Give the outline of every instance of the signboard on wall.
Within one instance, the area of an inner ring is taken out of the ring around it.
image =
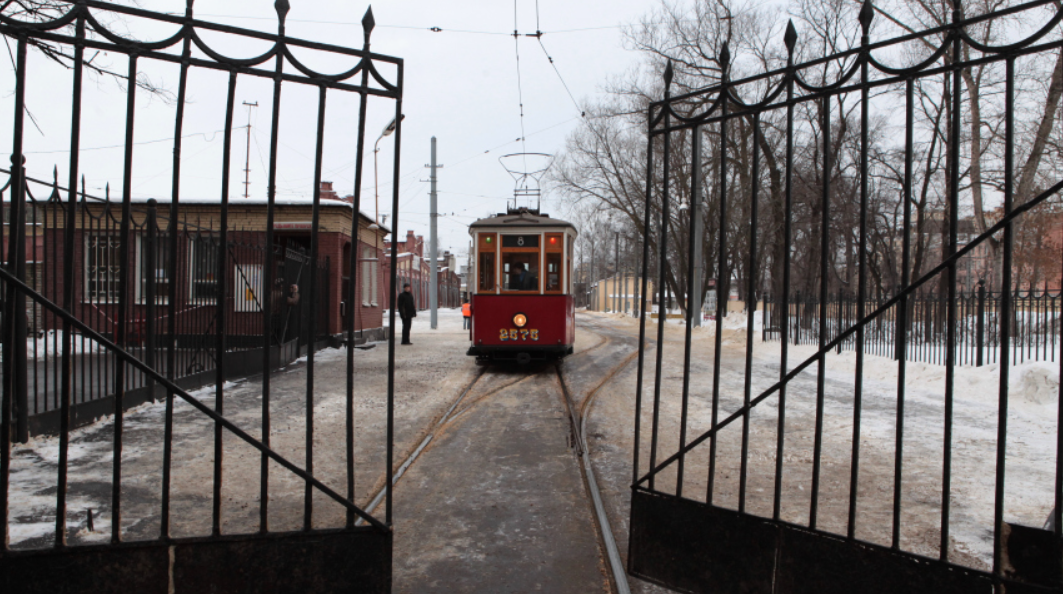
[[[258,312],[262,310],[261,302],[262,272],[262,265],[236,265],[234,272],[234,311],[239,312]]]
[[[301,221],[297,222],[274,222],[274,230],[305,230],[307,231],[312,230],[312,222],[308,221]]]

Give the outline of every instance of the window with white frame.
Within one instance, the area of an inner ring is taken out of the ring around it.
[[[376,249],[367,247],[363,249],[362,266],[362,305],[366,307],[377,307],[379,302],[378,296],[379,292],[379,260],[376,256]]]
[[[197,235],[190,240],[190,279],[189,286],[191,303],[206,304],[215,303],[218,296],[218,284],[217,280],[218,262],[223,255],[217,238],[209,235]]]
[[[84,298],[86,302],[101,303],[118,303],[120,294],[119,286],[121,270],[123,263],[120,238],[118,234],[95,233],[86,235]],[[130,281],[134,290],[136,302],[146,303],[149,292],[149,280],[154,278],[155,304],[166,304],[169,293],[169,247],[162,234],[156,238],[155,253],[155,261],[151,262],[148,256],[147,238],[138,234],[135,238],[135,258],[124,262],[133,265]]]

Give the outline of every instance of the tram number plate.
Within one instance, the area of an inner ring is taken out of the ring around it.
[[[499,339],[502,341],[539,341],[539,330],[535,329],[509,329],[503,328],[499,330]]]

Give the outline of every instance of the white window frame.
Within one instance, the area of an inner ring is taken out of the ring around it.
[[[361,294],[363,307],[379,307],[379,255],[376,249],[371,247],[362,247],[362,257],[358,261],[362,263]]]

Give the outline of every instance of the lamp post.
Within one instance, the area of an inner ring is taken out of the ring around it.
[[[406,115],[402,114],[398,119],[393,118],[389,124],[384,129],[374,144],[374,182],[375,204],[375,214],[374,221],[379,221],[379,203],[378,180],[378,161],[377,154],[379,151],[379,142],[385,137],[390,135],[396,130],[398,122],[404,119]]]

